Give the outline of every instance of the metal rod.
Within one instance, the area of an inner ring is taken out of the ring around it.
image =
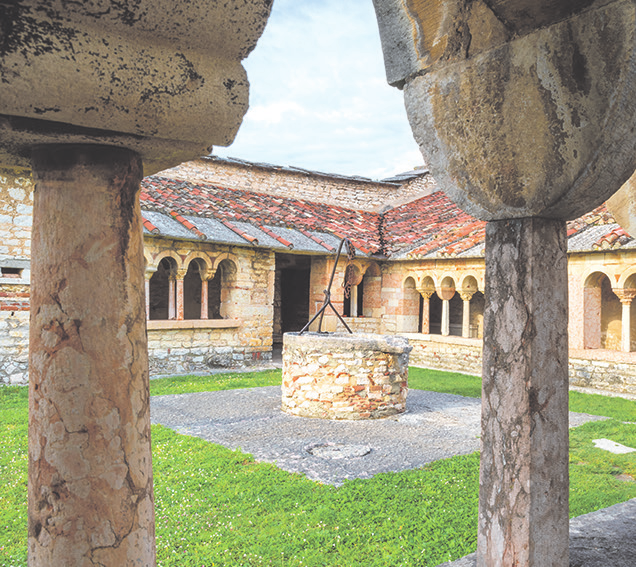
[[[332,286],[343,245],[346,244],[348,253],[351,245],[348,239],[344,238],[340,243],[337,252],[329,283],[327,289],[324,290],[325,298],[323,304],[319,310],[303,328],[299,333],[300,334],[304,333],[319,316],[318,333],[321,333],[323,318],[326,309],[329,305],[349,333],[353,334],[353,332],[332,304],[331,299],[331,288]]]

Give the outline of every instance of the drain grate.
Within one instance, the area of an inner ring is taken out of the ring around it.
[[[320,444],[312,445],[306,448],[306,451],[315,456],[327,459],[346,459],[365,456],[371,452],[371,447],[364,445],[351,444],[331,443]]]

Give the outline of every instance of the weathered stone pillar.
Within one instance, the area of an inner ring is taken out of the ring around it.
[[[466,338],[470,338],[470,302],[475,292],[469,292],[463,291],[459,293],[463,303],[462,330],[462,337]]]
[[[566,567],[568,562],[568,379],[566,226],[564,221],[534,218],[488,222],[486,236],[486,305],[484,317],[482,443],[481,454],[479,528],[477,564],[481,567],[545,566]]]
[[[168,286],[168,319],[172,320],[176,319],[176,314],[175,291],[175,277],[172,271],[169,275]]]
[[[631,305],[632,301],[636,296],[636,289],[614,289],[613,291],[618,297],[622,305],[622,317],[621,340],[621,350],[625,352],[631,352]]]
[[[141,219],[138,194],[142,171],[140,158],[133,151],[104,146],[41,146],[32,153],[35,182],[31,288],[28,540],[29,566],[155,565],[155,557],[147,350],[144,311],[144,264]]]

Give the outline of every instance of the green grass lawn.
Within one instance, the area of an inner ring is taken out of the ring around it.
[[[380,475],[371,479],[349,481],[339,488],[319,484],[264,463],[257,463],[248,455],[177,433],[160,426],[153,426],[153,460],[155,486],[158,562],[161,567],[180,566],[204,567],[265,565],[280,566],[432,566],[469,553],[475,549],[478,499],[478,453],[439,461],[421,469]],[[613,455],[594,447],[591,440],[602,437],[636,447],[636,426],[623,421],[636,421],[636,402],[571,393],[572,410],[611,416],[610,420],[586,424],[570,432],[571,516],[583,514],[636,496],[636,455]],[[0,451],[0,566],[26,566],[27,393],[25,388],[0,387],[0,429],[3,441]],[[280,370],[254,373],[158,379],[151,382],[152,395],[280,384]],[[475,396],[479,396],[479,379],[475,377],[413,368],[410,374],[410,387]]]

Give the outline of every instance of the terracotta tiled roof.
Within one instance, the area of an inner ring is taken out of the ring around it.
[[[189,233],[196,238],[282,248],[327,253],[333,253],[338,239],[348,237],[361,253],[395,259],[437,258],[461,256],[483,256],[486,223],[475,219],[457,207],[443,192],[439,191],[381,213],[366,212],[330,205],[160,177],[153,176],[143,179],[141,197],[142,213],[153,218],[143,220],[147,231],[183,236]],[[636,248],[636,241],[620,228],[604,205],[567,224],[569,249],[575,251],[607,249],[621,247]],[[174,226],[162,222],[159,213],[164,213],[179,222]],[[219,229],[209,228],[213,221]]]
[[[149,176],[142,181],[141,201],[142,209],[168,213],[176,211],[185,216],[192,215],[216,219],[234,230],[230,224],[234,222],[247,222],[262,230],[264,226],[275,232],[276,227],[291,228],[298,230],[324,232],[348,237],[359,250],[370,254],[382,252],[378,230],[379,214],[355,210],[336,206],[262,194],[198,183],[193,183],[154,176]],[[279,234],[273,237],[288,247],[291,243],[284,244]]]

